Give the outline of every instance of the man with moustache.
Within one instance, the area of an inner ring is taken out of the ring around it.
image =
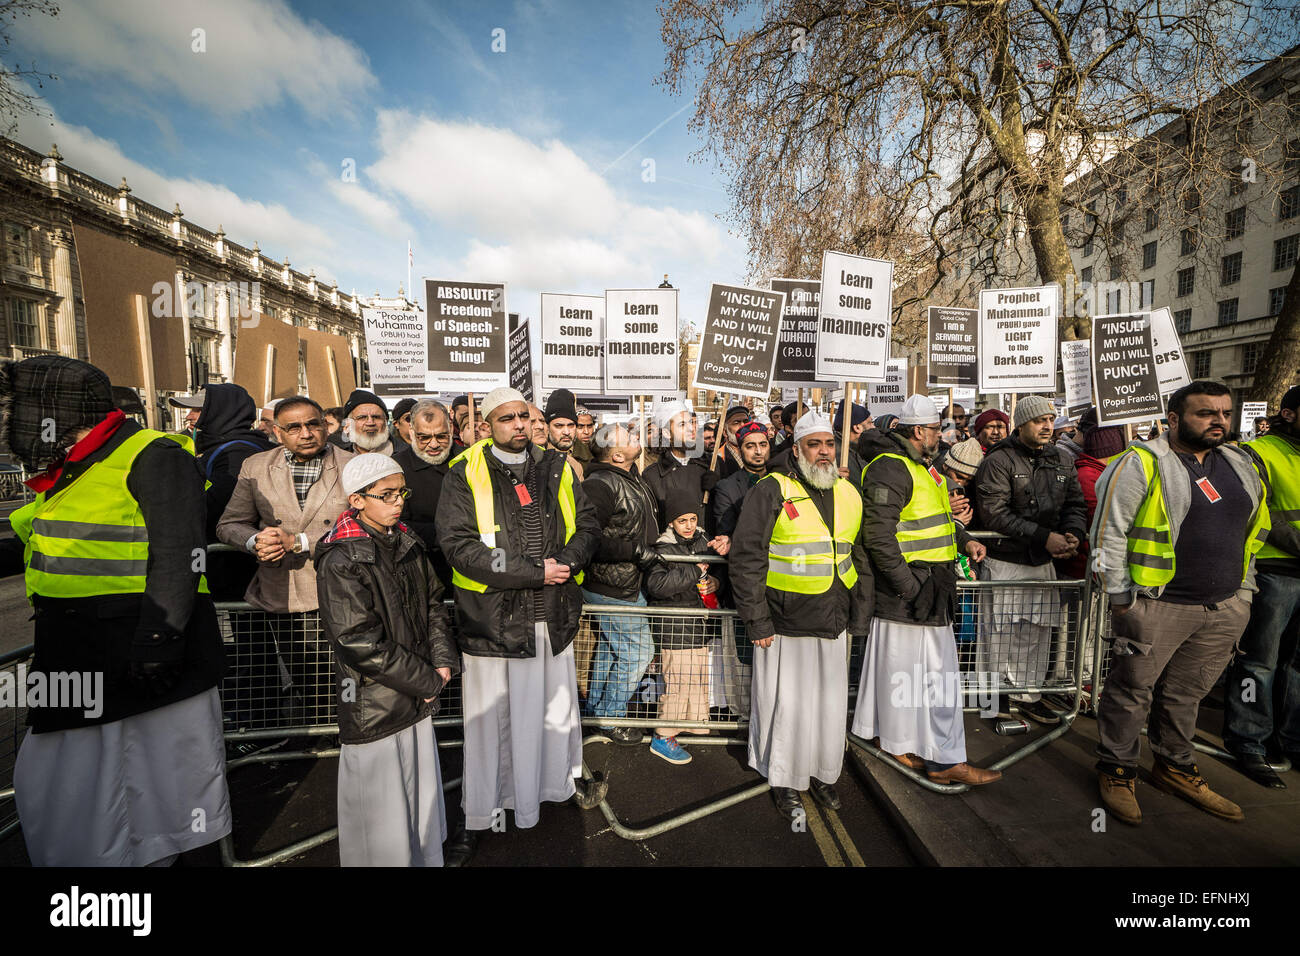
[[[1225,443],[1233,418],[1231,392],[1222,382],[1196,381],[1177,390],[1168,401],[1169,430],[1154,439],[1135,442],[1109,465],[1097,483],[1098,506],[1092,526],[1093,568],[1110,600],[1112,635],[1111,668],[1098,703],[1098,779],[1103,804],[1121,821],[1136,825],[1142,820],[1136,792],[1141,729],[1145,723],[1154,760],[1152,784],[1222,819],[1241,820],[1245,816],[1240,806],[1213,792],[1199,773],[1192,744],[1200,703],[1224,669],[1249,620],[1256,579],[1255,557],[1269,536],[1270,522],[1265,490],[1248,451]]]
[[[404,473],[410,493],[404,504],[402,519],[422,540],[436,575],[446,590],[451,588],[451,569],[437,543],[436,520],[443,481],[449,469],[449,460],[465,448],[453,440],[450,413],[441,403],[433,400],[420,400],[410,410],[411,444],[392,456]]]
[[[987,410],[976,417],[973,428],[973,436],[978,439],[982,449],[986,453],[995,445],[1007,437],[1008,428],[1010,420],[1006,413],[996,408]]]
[[[583,407],[576,407],[577,415],[576,438],[571,456],[584,465],[593,459],[590,445],[595,429],[594,415]]]
[[[856,485],[838,476],[835,435],[829,417],[812,411],[796,422],[791,460],[783,472],[772,472],[757,483],[746,498],[732,541],[729,567],[736,604],[754,648],[749,763],[769,780],[778,812],[795,821],[805,812],[798,791],[810,789],[815,800],[834,810],[841,805],[833,786],[842,771],[848,704],[848,634],[866,634],[870,613],[871,573],[860,537],[863,504]]]
[[[569,466],[574,470],[576,480],[582,481],[584,476],[583,466],[576,458],[574,454],[577,442],[577,409],[573,395],[569,390],[561,388],[551,393],[547,400],[545,412],[549,446],[567,457]]]
[[[713,529],[716,534],[730,535],[734,532],[745,498],[757,482],[766,475],[770,449],[770,443],[765,427],[755,422],[749,422],[740,426],[737,433],[739,451],[744,467],[716,484],[710,503],[713,520]]]
[[[373,393],[362,389],[356,389],[349,396],[343,407],[345,419],[339,431],[329,437],[329,441],[350,452],[359,453],[372,452],[392,456],[394,448],[388,429],[388,409],[383,400]]]

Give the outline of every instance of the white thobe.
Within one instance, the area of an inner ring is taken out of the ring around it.
[[[772,787],[808,790],[810,777],[831,785],[840,777],[845,749],[848,699],[847,633],[843,632],[834,639],[776,635],[770,647],[754,647],[748,753],[749,764],[765,776]]]
[[[462,800],[467,830],[492,829],[498,810],[513,809],[516,827],[531,828],[539,821],[541,801],[561,802],[575,795],[575,778],[581,776],[582,740],[573,645],[553,656],[546,622],[536,624],[536,654],[530,658],[508,659],[463,655],[464,751],[464,778]]]

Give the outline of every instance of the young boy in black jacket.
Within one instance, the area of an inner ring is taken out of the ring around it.
[[[433,572],[422,540],[399,520],[407,490],[401,466],[384,454],[362,454],[346,462],[341,479],[351,507],[339,517],[332,531],[318,543],[315,555],[321,624],[335,657],[341,749],[338,780],[339,858],[343,866],[442,866],[446,828],[440,769],[432,719],[438,695],[461,665],[450,635],[441,582]]]
[[[660,652],[667,692],[659,700],[659,717],[663,722],[708,721],[710,640],[719,634],[718,621],[703,613],[706,606],[716,607],[720,581],[709,573],[709,563],[658,562],[647,572],[643,586],[651,607],[695,608],[700,614],[687,616],[652,616],[652,627]],[[666,500],[666,511],[673,516],[654,547],[660,555],[710,555],[709,536],[697,526],[702,503],[688,494]],[[687,764],[693,759],[677,741],[675,729],[656,729],[651,745],[652,752],[673,764]]]

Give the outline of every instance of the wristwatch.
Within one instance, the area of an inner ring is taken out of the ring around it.
[[[295,535],[293,545],[291,549],[292,553],[301,553],[303,549],[302,535]]]

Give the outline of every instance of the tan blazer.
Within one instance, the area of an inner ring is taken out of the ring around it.
[[[259,563],[258,570],[246,592],[245,600],[256,608],[273,612],[298,612],[318,609],[316,578],[311,553],[320,538],[330,530],[341,513],[349,507],[341,482],[342,467],[354,454],[328,443],[321,475],[311,487],[304,507],[300,508],[282,446],[250,456],[243,462],[237,483],[216,530],[220,541],[243,550],[251,536],[278,522],[278,526],[290,535],[307,534],[307,547],[300,553],[290,553],[275,563]]]

